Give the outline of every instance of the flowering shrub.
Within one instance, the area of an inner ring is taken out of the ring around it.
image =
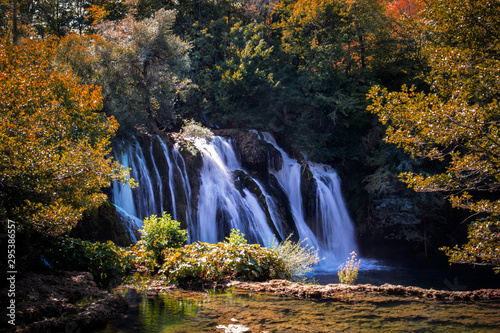
[[[213,139],[213,134],[211,130],[205,127],[191,119],[192,120],[184,120],[184,124],[182,127],[182,133],[185,139],[195,139],[200,138],[204,139],[208,142],[212,141]]]
[[[353,285],[357,277],[361,261],[362,260],[356,260],[356,254],[354,251],[350,253],[351,257],[347,260],[345,264],[340,265],[339,268],[338,275],[340,283]]]
[[[307,246],[302,246],[302,244],[305,240],[301,242],[295,243],[291,241],[289,236],[286,240],[278,244],[274,239],[271,244],[271,248],[284,263],[287,271],[293,280],[300,280],[305,278],[306,274],[313,270],[312,266],[319,261],[318,254],[312,247]]]

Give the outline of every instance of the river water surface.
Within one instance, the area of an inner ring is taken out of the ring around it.
[[[300,300],[271,294],[255,293],[232,288],[222,291],[196,292],[176,290],[151,296],[131,290],[122,292],[131,306],[124,317],[109,322],[106,328],[96,332],[103,333],[154,332],[190,332],[372,332],[500,332],[500,301],[449,304],[440,301],[369,294],[360,294],[346,293],[337,300],[320,301]]]

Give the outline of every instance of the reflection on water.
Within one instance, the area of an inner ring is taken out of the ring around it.
[[[154,332],[224,332],[223,327],[247,327],[249,332],[428,332],[500,332],[500,301],[487,301],[472,303],[445,304],[439,301],[368,294],[355,294],[347,293],[341,296],[341,301],[319,301],[297,300],[291,298],[232,289],[233,290],[206,292],[193,292],[177,290],[167,293],[150,296],[130,290],[124,294],[131,305],[125,317],[109,322],[106,328],[95,332],[103,333]]]

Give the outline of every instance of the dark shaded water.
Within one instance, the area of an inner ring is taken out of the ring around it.
[[[364,295],[347,293],[341,296],[341,301],[309,301],[232,289],[227,291],[193,292],[179,290],[154,296],[139,294],[134,290],[130,290],[124,294],[131,305],[125,317],[109,322],[106,328],[96,332],[103,333],[156,332],[191,332],[292,332],[500,332],[500,301],[487,301],[472,303],[446,304],[439,301],[385,296]]]
[[[365,284],[381,285],[387,283],[396,285],[413,286],[429,289],[459,291],[472,290],[489,288],[500,289],[500,274],[494,274],[491,267],[487,267],[467,265],[455,265],[441,264],[434,266],[430,264],[422,263],[409,263],[386,260],[378,260],[361,258],[361,265],[358,277],[356,283]],[[325,285],[332,283],[339,283],[336,267],[324,270],[319,267],[311,277],[319,284]]]

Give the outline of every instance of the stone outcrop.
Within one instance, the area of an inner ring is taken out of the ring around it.
[[[274,166],[278,170],[281,166],[281,156],[277,150],[273,146],[266,142],[259,139],[258,135],[252,132],[236,129],[227,129],[223,130],[218,130],[214,131],[215,135],[231,138],[241,155],[241,160],[243,167],[259,175],[264,178],[267,178],[269,165]]]
[[[15,326],[8,326],[10,332],[83,332],[91,328],[105,325],[107,321],[115,315],[126,310],[127,304],[123,297],[99,290],[91,274],[87,272],[61,272],[56,275],[44,275],[29,273],[23,278],[16,282],[16,295]],[[7,293],[5,289],[1,293],[2,297],[6,297]]]
[[[321,285],[309,285],[282,280],[272,280],[267,282],[244,282],[234,281],[228,284],[228,287],[234,287],[257,292],[267,292],[302,299],[312,299],[317,300],[324,299],[345,300],[347,294],[379,294],[391,296],[417,298],[438,300],[446,302],[463,302],[496,299],[500,300],[500,289],[485,289],[470,291],[449,291],[443,290],[425,289],[417,287],[407,287],[399,285],[384,284],[380,286],[376,286],[368,284],[357,285],[331,284],[325,286]]]

